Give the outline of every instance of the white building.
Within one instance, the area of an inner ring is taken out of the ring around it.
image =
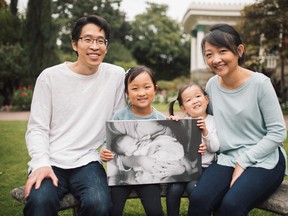
[[[245,6],[254,2],[255,1],[249,0],[241,0],[237,1],[231,0],[227,1],[223,0],[198,0],[200,1],[195,1],[190,4],[183,18],[182,23],[185,33],[191,34],[191,44],[190,67],[190,71],[191,75],[196,71],[207,68],[204,62],[201,49],[201,42],[206,32],[209,30],[210,26],[219,23],[226,23],[230,25],[235,26],[241,18],[241,11]]]

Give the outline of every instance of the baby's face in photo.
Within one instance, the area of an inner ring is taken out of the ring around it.
[[[118,152],[124,155],[129,156],[133,155],[133,154],[137,149],[137,144],[138,140],[133,138],[133,137],[126,135],[123,136],[117,140]]]

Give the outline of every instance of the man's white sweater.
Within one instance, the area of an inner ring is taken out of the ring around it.
[[[98,71],[92,75],[80,75],[70,70],[66,62],[46,69],[39,75],[35,86],[26,136],[26,143],[31,160],[28,164],[31,171],[40,167],[47,166],[55,166],[66,169],[79,167],[87,164],[93,161],[100,161],[98,149],[105,141],[105,121],[112,118],[114,111],[125,106],[124,87],[124,69],[117,66],[105,63],[100,64]]]

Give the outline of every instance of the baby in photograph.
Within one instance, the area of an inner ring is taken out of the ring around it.
[[[146,183],[158,183],[161,181],[168,181],[176,175],[182,175],[186,170],[189,174],[195,167],[197,161],[196,160],[192,162],[186,159],[183,146],[176,138],[170,135],[163,134],[159,135],[152,139],[152,138],[146,136],[141,139],[134,138],[131,136],[124,134],[116,137],[111,148],[118,156],[116,162],[120,171],[131,171],[132,168],[130,166],[128,169],[123,166],[121,158],[121,155],[128,156],[145,156],[147,160],[155,159],[154,160],[153,166],[159,165],[159,162],[163,162],[163,164],[169,164],[169,170],[162,171],[157,169],[156,168],[153,172],[145,170],[142,166],[138,166],[133,167],[134,172],[134,176],[131,176],[130,182],[134,180],[137,184]]]

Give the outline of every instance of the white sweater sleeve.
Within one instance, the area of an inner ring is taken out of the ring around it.
[[[51,110],[51,94],[50,89],[44,79],[42,75],[40,75],[35,85],[31,107],[30,117],[27,128],[26,137],[25,135],[28,152],[31,158],[29,165],[31,171],[44,166],[50,166],[49,157],[49,133]]]
[[[220,144],[217,133],[216,128],[215,122],[213,116],[210,115],[209,114],[205,120],[208,131],[208,135],[204,137],[203,135],[202,137],[206,144],[207,150],[208,151],[211,153],[216,153],[220,148]]]

